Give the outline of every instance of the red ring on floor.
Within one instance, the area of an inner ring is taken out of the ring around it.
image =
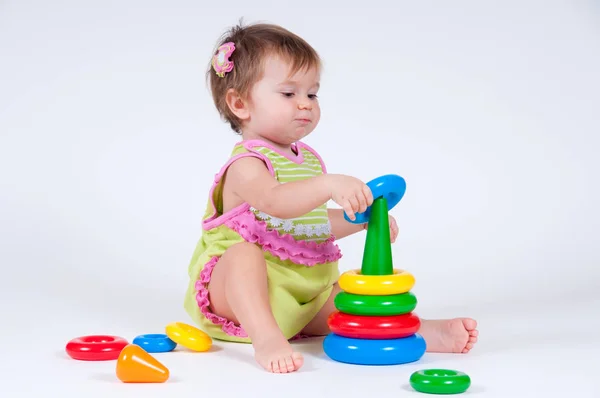
[[[365,316],[348,314],[337,311],[331,314],[328,319],[328,324],[332,333],[345,337],[363,339],[390,339],[407,337],[416,333],[419,329],[421,324],[420,319],[417,315],[410,313],[393,316]]]
[[[69,341],[65,348],[68,355],[74,359],[90,361],[96,361],[113,360],[118,358],[122,350],[129,342],[122,337],[109,335],[90,335],[75,338]]]

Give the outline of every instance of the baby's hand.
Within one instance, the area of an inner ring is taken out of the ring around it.
[[[396,220],[393,216],[389,215],[390,236],[390,238],[391,243],[393,243],[396,241],[399,231]]]
[[[399,231],[396,220],[393,216],[389,215],[390,238],[390,242],[393,243],[396,241]],[[367,230],[368,228],[368,223],[364,223],[364,229]]]
[[[355,213],[362,213],[372,204],[373,198],[371,190],[365,183],[358,179],[350,176],[335,174],[328,174],[328,182],[331,199],[336,203],[342,207],[350,220],[356,220]]]

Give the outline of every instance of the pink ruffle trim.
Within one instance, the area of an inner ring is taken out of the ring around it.
[[[225,221],[225,225],[232,229],[242,236],[245,240],[251,243],[258,243],[262,248],[283,260],[290,260],[295,263],[310,266],[335,261],[343,257],[339,248],[334,242],[336,238],[332,236],[324,242],[297,240],[290,234],[280,234],[276,229],[270,229],[265,221],[257,220],[255,214],[249,210],[247,210]]]
[[[248,337],[247,333],[241,327],[236,325],[231,321],[210,312],[208,308],[210,304],[208,297],[208,291],[207,286],[210,280],[212,272],[220,257],[216,256],[206,263],[195,286],[197,292],[196,299],[199,307],[203,315],[214,324],[218,325],[222,325],[222,330],[229,335],[244,338]]]
[[[209,310],[210,302],[208,296],[208,291],[207,286],[210,281],[212,272],[219,259],[219,256],[213,256],[205,265],[195,285],[197,292],[196,297],[197,303],[203,315],[214,324],[218,325],[222,325],[222,330],[229,335],[242,338],[247,338],[248,335],[241,326],[234,325],[234,322],[210,312]],[[291,338],[290,341],[313,337],[308,335],[302,334],[301,332]]]

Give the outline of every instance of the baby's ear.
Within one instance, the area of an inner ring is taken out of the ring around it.
[[[235,89],[232,88],[227,91],[226,96],[226,101],[227,105],[233,114],[237,116],[239,119],[244,120],[248,119],[250,115],[248,105],[244,98],[243,99]]]

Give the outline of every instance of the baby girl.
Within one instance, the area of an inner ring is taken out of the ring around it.
[[[215,339],[253,344],[256,362],[268,371],[278,373],[296,372],[303,364],[303,357],[289,341],[300,336],[323,336],[329,333],[327,318],[335,309],[334,298],[340,290],[337,284],[341,252],[335,241],[365,230],[366,224],[349,223],[344,217],[344,211],[351,220],[373,203],[372,193],[364,182],[352,176],[328,173],[320,154],[301,140],[315,129],[320,119],[319,92],[321,64],[319,55],[306,41],[282,27],[269,24],[255,24],[248,26],[235,26],[220,39],[207,72],[215,105],[221,116],[241,138],[233,147],[229,159],[218,171],[211,187],[202,223],[203,231],[188,268],[190,280],[185,298],[185,308],[197,325]],[[476,321],[469,318],[423,320],[418,333],[426,340],[428,352],[467,353],[477,341]],[[396,220],[390,216],[390,235],[393,243],[398,235]],[[330,200],[339,205],[341,209],[326,208]]]

